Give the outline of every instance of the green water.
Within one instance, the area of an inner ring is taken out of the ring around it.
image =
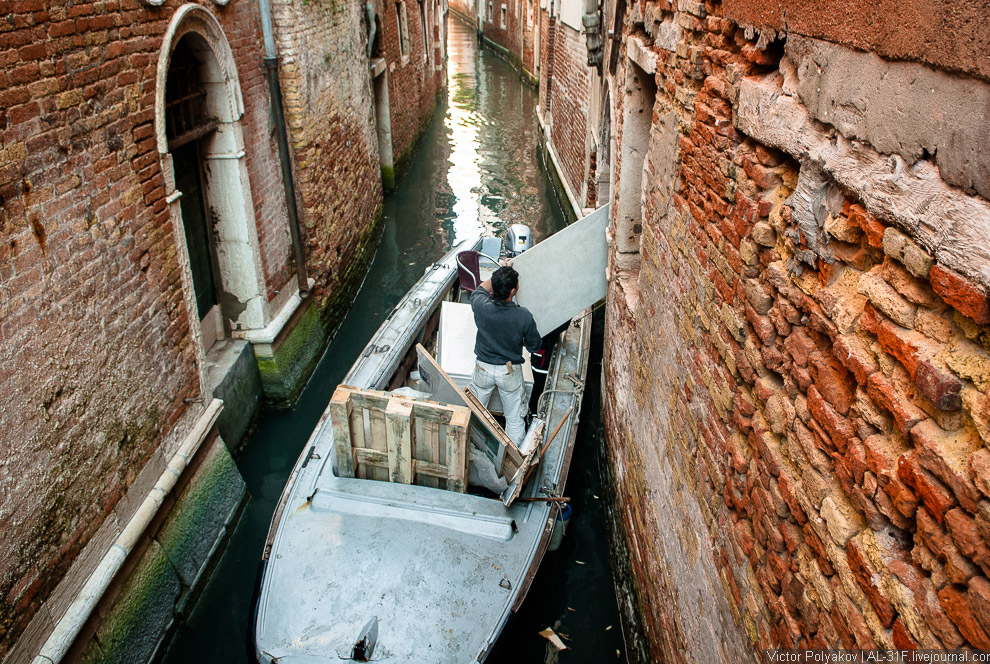
[[[448,101],[441,105],[397,190],[385,200],[386,221],[380,246],[361,291],[293,410],[263,414],[235,460],[252,496],[215,570],[191,614],[179,628],[164,658],[168,664],[211,663],[253,664],[251,614],[258,564],[274,507],[292,467],[336,386],[387,314],[423,271],[458,240],[490,230],[498,234],[510,223],[529,223],[536,242],[565,226],[546,174],[538,163],[537,95],[504,60],[478,46],[473,28],[451,16],[448,26]],[[578,443],[566,493],[572,498],[575,514],[561,550],[547,555],[522,610],[510,624],[488,662],[567,662],[595,664],[624,661],[622,640],[610,571],[598,456],[600,441],[598,378],[600,372],[601,324],[598,320]],[[566,638],[570,649],[558,654],[538,632],[548,626]]]

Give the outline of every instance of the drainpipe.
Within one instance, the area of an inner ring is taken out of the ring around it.
[[[309,289],[304,250],[302,245],[300,224],[296,202],[296,195],[291,165],[287,131],[278,72],[278,59],[275,44],[269,0],[258,0],[261,18],[265,51],[265,55],[263,59],[271,97],[279,151],[282,180],[285,193],[290,232],[294,253],[299,293],[304,300],[309,294]]]
[[[366,47],[366,54],[370,62],[372,56],[374,41],[376,36],[377,28],[375,20],[375,11],[372,3],[368,2],[365,7],[366,17],[369,23],[368,35]]]

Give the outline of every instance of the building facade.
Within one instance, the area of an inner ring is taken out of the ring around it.
[[[0,597],[0,660],[29,661],[40,653],[51,659],[141,662],[152,658],[240,512],[245,488],[228,450],[243,434],[261,399],[288,404],[295,397],[355,292],[374,249],[381,218],[383,182],[394,155],[408,154],[443,85],[443,3],[427,0],[400,13],[389,2],[369,11],[364,3],[258,3],[245,0],[196,3],[127,0],[68,5],[38,0],[10,2],[0,37],[0,383],[8,397],[0,412]],[[377,23],[387,71],[376,72],[372,55]],[[376,80],[394,72],[395,90],[378,98]]]
[[[486,42],[498,52],[509,59],[534,86],[540,82],[539,67],[539,50],[541,7],[540,0],[454,0],[450,4],[450,9],[475,25],[480,39]],[[544,2],[542,9],[547,9],[548,5]]]
[[[566,178],[581,203],[581,181],[600,181],[596,203],[612,202],[604,375],[609,464],[618,494],[616,507],[636,589],[631,601],[645,637],[637,652],[643,661],[761,661],[761,648],[985,648],[990,646],[990,452],[990,188],[988,120],[990,12],[986,3],[910,3],[889,14],[873,3],[842,4],[611,0],[601,10],[604,53],[596,124],[605,132],[597,146],[596,169],[604,181],[577,169],[579,149],[589,150],[588,137],[549,133]],[[562,92],[556,60],[548,110]]]

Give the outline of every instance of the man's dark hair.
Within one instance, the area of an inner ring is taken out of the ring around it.
[[[493,293],[496,299],[502,301],[508,301],[511,296],[512,290],[518,287],[518,274],[515,269],[510,266],[504,266],[497,269],[492,276],[492,283]]]

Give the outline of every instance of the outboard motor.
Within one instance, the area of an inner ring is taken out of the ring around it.
[[[524,224],[511,224],[507,230],[504,248],[506,256],[513,257],[532,247],[531,233],[530,228]]]

